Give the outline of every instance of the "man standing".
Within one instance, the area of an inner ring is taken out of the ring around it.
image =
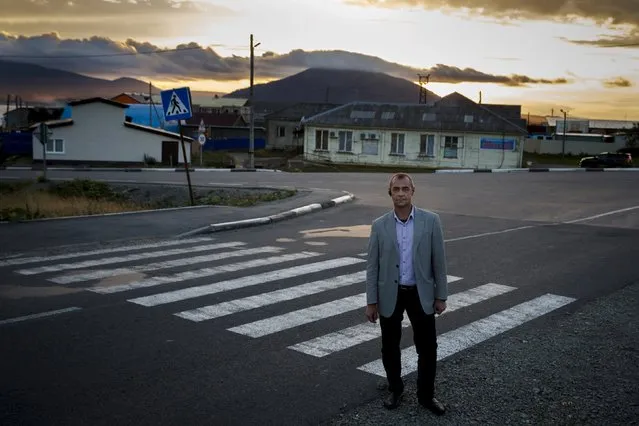
[[[382,338],[382,360],[386,373],[390,394],[384,401],[384,406],[392,410],[399,405],[405,387],[401,375],[401,359],[400,344],[403,315],[405,310],[413,328],[413,338],[418,356],[417,396],[420,404],[438,415],[444,414],[445,408],[434,396],[434,387],[437,357],[437,346],[435,320],[435,313],[442,314],[446,308],[447,292],[447,275],[443,233],[439,215],[416,207],[411,203],[415,188],[411,177],[404,173],[397,173],[390,178],[388,193],[393,202],[394,209],[373,221],[368,246],[366,287],[367,299],[366,315],[369,321],[375,322],[379,316]]]

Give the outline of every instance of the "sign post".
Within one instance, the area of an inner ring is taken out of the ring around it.
[[[194,206],[194,200],[189,171],[189,164],[187,159],[183,136],[182,120],[186,120],[192,117],[191,97],[190,90],[187,86],[182,88],[178,88],[166,90],[161,92],[161,96],[164,113],[165,121],[170,121],[177,120],[185,168],[189,190],[191,206]]]
[[[43,157],[43,180],[46,181],[47,179],[47,172],[46,157],[47,145],[49,137],[52,136],[52,132],[50,132],[47,125],[43,122],[41,122],[38,129],[35,133],[35,135],[39,140],[42,145]]]
[[[200,145],[200,165],[202,168],[203,160],[203,148],[206,142],[206,138],[205,134],[206,128],[203,120],[202,118],[198,129],[199,132],[198,141]]]

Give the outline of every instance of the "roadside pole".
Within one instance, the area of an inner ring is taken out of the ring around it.
[[[47,177],[47,169],[46,158],[47,160],[46,153],[48,140],[50,133],[47,125],[43,122],[41,122],[38,131],[36,132],[36,136],[42,144],[43,162],[43,174],[42,178],[46,181]]]
[[[182,120],[187,120],[192,117],[191,95],[189,87],[184,87],[166,90],[161,92],[162,103],[164,112],[165,121],[173,121],[177,120],[185,170],[188,184],[191,206],[194,206],[194,199],[190,177],[189,166],[184,141],[183,129],[182,124]]]

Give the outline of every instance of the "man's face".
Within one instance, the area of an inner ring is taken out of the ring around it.
[[[395,207],[403,207],[408,206],[411,204],[414,191],[408,178],[399,178],[395,179],[390,188],[391,192],[391,196],[393,203]]]

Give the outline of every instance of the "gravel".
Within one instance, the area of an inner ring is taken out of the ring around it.
[[[418,405],[415,398],[414,375],[408,380],[402,406],[390,412],[381,406],[380,398],[337,416],[325,424],[335,425],[419,425],[432,421],[439,425],[482,424],[522,424],[639,425],[639,353],[638,320],[639,281],[603,298],[584,305],[574,312],[557,316],[557,320],[524,328],[501,338],[497,338],[443,361],[438,364],[437,396],[447,407],[447,414],[438,418]]]

